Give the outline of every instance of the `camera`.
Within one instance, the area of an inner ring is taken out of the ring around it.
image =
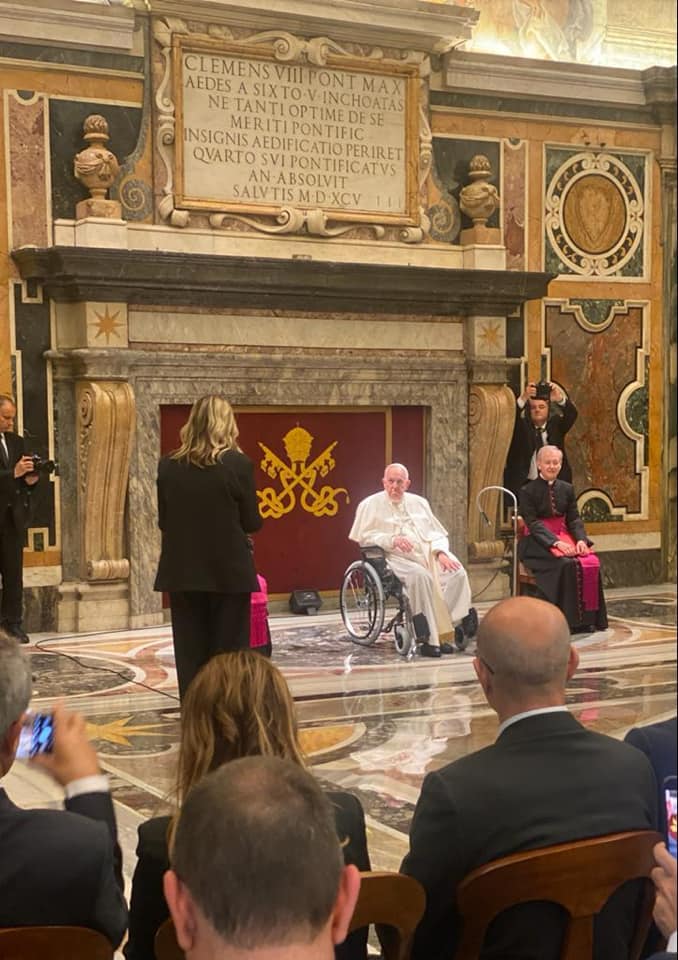
[[[39,454],[26,454],[33,461],[33,471],[39,472],[45,474],[58,473],[58,465],[56,461],[42,458]]]
[[[534,399],[549,401],[551,393],[551,384],[547,381],[541,380],[535,384],[536,391],[534,397]]]

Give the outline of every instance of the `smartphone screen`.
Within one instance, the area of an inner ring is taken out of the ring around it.
[[[21,759],[29,759],[40,753],[52,752],[53,744],[53,715],[37,713],[28,715],[20,733],[16,756]]]
[[[668,850],[672,854],[674,858],[678,858],[677,830],[678,798],[677,782],[676,777],[669,777],[664,780],[664,793],[666,808],[667,834],[666,842]]]

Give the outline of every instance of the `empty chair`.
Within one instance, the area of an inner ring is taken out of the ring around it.
[[[628,881],[645,879],[637,910],[637,920],[627,960],[637,960],[651,924],[654,893],[650,873],[654,865],[653,846],[663,838],[655,831],[634,831],[603,836],[514,854],[477,868],[464,879],[457,891],[457,905],[463,919],[461,941],[454,960],[476,960],[480,956],[485,933],[492,920],[505,910],[532,901],[546,901],[560,905],[568,914],[559,960],[591,960],[593,953],[594,918],[602,909],[612,894]],[[626,960],[616,956],[613,960]]]
[[[0,957],[4,960],[113,960],[114,950],[108,939],[98,931],[82,927],[66,926],[26,926],[0,929]]]

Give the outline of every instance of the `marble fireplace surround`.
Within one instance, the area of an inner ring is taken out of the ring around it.
[[[39,285],[53,301],[71,303],[126,303],[132,312],[138,304],[162,308],[180,304],[198,312],[204,306],[309,311],[336,310],[362,314],[369,325],[371,315],[442,317],[462,327],[466,350],[427,350],[369,349],[308,348],[301,343],[284,348],[248,347],[197,348],[196,344],[137,344],[116,348],[84,346],[50,349],[61,473],[61,518],[64,581],[60,589],[62,607],[82,612],[65,614],[58,628],[79,631],[97,628],[152,625],[162,620],[161,597],[152,590],[160,544],[157,522],[155,480],[160,447],[160,407],[165,404],[189,404],[206,392],[225,392],[235,406],[376,406],[411,405],[427,407],[427,493],[463,556],[467,540],[468,458],[468,396],[472,384],[504,384],[510,362],[505,356],[474,357],[466,319],[477,315],[506,316],[526,300],[546,294],[549,275],[300,261],[273,261],[104,249],[26,248],[13,253],[29,292]],[[132,396],[128,429],[132,436],[124,527],[123,556],[129,559],[129,579],[88,582],[83,574],[81,490],[76,465],[82,456],[78,398],[93,383],[115,394],[115,384],[127,384]]]

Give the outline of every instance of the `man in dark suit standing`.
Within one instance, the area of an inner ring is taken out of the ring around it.
[[[455,890],[463,878],[477,867],[512,853],[626,830],[655,829],[657,820],[656,785],[648,760],[626,744],[583,728],[567,709],[565,687],[578,665],[578,653],[570,642],[569,628],[561,612],[551,604],[533,598],[515,597],[498,603],[482,620],[477,637],[476,674],[487,700],[501,722],[496,743],[426,775],[410,829],[410,849],[400,870],[420,880],[427,893],[426,911],[415,936],[413,960],[448,960],[453,957],[459,934],[459,918],[455,908]],[[564,922],[559,908],[545,904],[526,904],[495,920],[486,938],[482,956],[519,956],[524,960],[552,960],[559,957]],[[596,926],[595,959],[624,958],[632,936],[636,889],[623,887],[610,901]]]
[[[53,749],[30,760],[65,788],[65,810],[41,809],[20,809],[0,786],[0,926],[69,925],[90,927],[106,935],[114,947],[120,943],[127,925],[127,910],[123,895],[121,863],[113,806],[106,776],[101,773],[95,751],[86,737],[84,718],[58,707],[53,713]],[[15,639],[0,632],[0,779],[6,775],[13,764],[31,693],[30,665]]]
[[[37,483],[39,478],[35,471],[32,458],[24,455],[24,439],[13,431],[17,408],[12,397],[0,394],[0,574],[2,578],[2,601],[0,609],[0,627],[24,644],[30,641],[22,627],[23,569],[23,556],[24,536],[28,510],[27,504],[30,487]]]
[[[523,485],[538,475],[535,457],[540,447],[549,444],[556,446],[563,452],[561,479],[571,484],[572,473],[565,451],[565,437],[576,421],[578,414],[576,406],[563,393],[557,385],[548,382],[537,384],[530,381],[516,401],[514,431],[507,459],[504,480],[505,486],[518,496]]]

